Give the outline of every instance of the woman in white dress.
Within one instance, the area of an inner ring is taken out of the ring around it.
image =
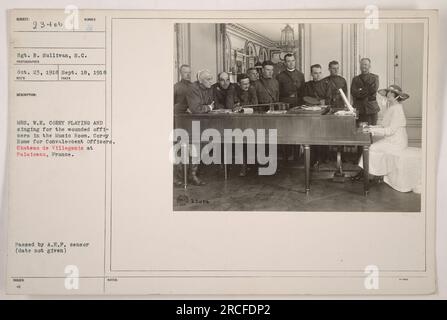
[[[378,90],[379,94],[385,97],[388,107],[383,114],[383,119],[381,125],[364,127],[364,132],[370,132],[374,136],[381,137],[378,141],[373,143],[370,147],[369,152],[369,173],[378,177],[378,182],[383,178],[386,183],[393,187],[394,182],[387,177],[393,175],[393,171],[398,169],[390,159],[389,155],[398,153],[408,147],[408,138],[406,128],[406,119],[401,102],[409,98],[408,94],[402,92],[402,89],[396,85],[392,85],[385,89]],[[358,181],[363,175],[362,171],[353,178]],[[363,168],[363,158],[361,157],[358,165]]]

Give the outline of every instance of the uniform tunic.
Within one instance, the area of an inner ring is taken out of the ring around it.
[[[263,104],[277,102],[279,101],[279,85],[277,80],[273,78],[265,79],[267,78],[261,78],[255,82],[255,87],[257,98],[259,104]]]
[[[177,113],[185,113],[188,107],[186,98],[190,85],[192,84],[190,81],[182,79],[181,81],[177,82],[174,86],[174,112]]]
[[[336,108],[344,108],[344,101],[338,89],[342,89],[346,96],[347,94],[347,84],[346,80],[342,77],[338,75],[329,76],[321,80],[325,93],[325,103],[332,106]]]
[[[212,88],[207,88],[201,84],[196,80],[189,88],[187,95],[187,101],[189,109],[192,113],[206,113],[210,111],[209,105],[213,102],[213,92]]]
[[[395,153],[399,153],[408,147],[408,138],[406,128],[406,120],[402,105],[400,104],[395,104],[391,106],[384,112],[382,124],[380,127],[375,127],[371,129],[373,135],[381,136],[383,138],[372,144],[369,150],[369,172],[374,175],[379,176],[385,176],[384,181],[392,187],[396,189],[395,186],[401,185],[400,181],[393,179],[393,177],[398,177],[398,175],[392,174],[399,170],[399,169],[391,159]],[[363,167],[363,157],[360,158],[359,166]]]
[[[238,85],[236,88],[235,93],[236,93],[235,97],[234,102],[240,104],[240,106],[249,105],[254,105],[258,104],[258,101],[255,87],[250,85],[247,91],[242,90]]]
[[[215,108],[218,109],[232,109],[234,105],[235,88],[235,84],[230,84],[228,88],[224,89],[220,87],[219,83],[212,84],[213,96],[215,103]]]
[[[320,81],[316,81],[312,80],[307,82],[306,82],[304,86],[304,96],[311,97],[318,99],[325,99],[326,95],[326,93],[324,90],[323,83]]]
[[[301,105],[303,102],[304,91],[304,87],[305,81],[303,73],[295,69],[292,72],[287,69],[278,74],[277,78],[279,85],[279,101],[281,102],[288,103],[292,106]]]
[[[361,74],[353,78],[351,88],[351,93],[353,97],[353,103],[354,107],[359,111],[359,115],[366,114],[371,114],[378,113],[380,110],[376,98],[377,91],[379,86],[379,76],[371,73],[367,73],[365,74]]]

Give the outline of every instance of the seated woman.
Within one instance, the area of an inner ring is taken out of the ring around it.
[[[379,94],[385,97],[388,107],[383,114],[383,119],[381,125],[364,127],[364,132],[371,132],[373,136],[378,136],[382,138],[371,145],[369,150],[369,173],[377,177],[375,180],[380,182],[384,177],[384,181],[392,187],[399,182],[386,178],[392,176],[392,172],[399,169],[394,166],[393,162],[388,160],[388,155],[402,151],[408,146],[408,138],[406,128],[406,119],[401,102],[409,98],[408,94],[402,92],[402,89],[396,85],[392,85],[385,89],[378,90]],[[352,179],[359,180],[363,177],[363,170]],[[359,161],[359,166],[363,168],[363,156]]]

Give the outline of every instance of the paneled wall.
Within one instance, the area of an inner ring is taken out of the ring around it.
[[[380,86],[385,87],[392,84],[396,84],[402,87],[403,90],[410,95],[410,99],[406,100],[403,104],[407,120],[407,130],[409,137],[409,144],[413,146],[421,146],[422,110],[423,62],[424,50],[424,28],[423,24],[406,23],[408,24],[381,24],[379,30],[366,30],[360,25],[359,32],[360,38],[363,38],[360,48],[361,53],[363,49],[364,56],[370,57],[373,61],[373,72],[379,74],[380,78]]]
[[[304,72],[306,81],[310,80],[310,66],[314,64],[318,64],[322,65],[323,77],[329,76],[328,67],[328,63],[333,60],[339,61],[343,67],[342,61],[343,55],[343,44],[342,37],[343,25],[339,24],[315,24],[313,25],[305,25],[305,30],[309,31],[305,34],[304,50],[306,59],[305,60]],[[344,76],[343,72],[343,68],[341,68],[341,75]]]
[[[213,75],[216,75],[218,71],[217,54],[217,24],[196,24],[191,24],[190,40],[193,45],[190,47],[191,57],[190,56],[191,62],[192,74],[195,75],[200,69],[209,69]]]
[[[396,63],[401,64],[401,80],[400,85],[411,97],[404,103],[407,120],[407,129],[409,136],[409,143],[415,145],[420,144],[422,120],[422,81],[423,77],[424,37],[424,30],[422,24],[403,24],[401,31],[396,40],[397,46],[401,46],[401,57],[396,59]]]
[[[196,23],[194,24],[177,24],[175,28],[176,32],[176,48],[175,52],[176,56],[175,71],[174,69],[175,75],[174,80],[179,78],[178,67],[183,64],[188,64],[191,66],[192,76],[192,81],[196,80],[195,76],[199,70],[206,69],[210,70],[213,75],[216,75],[220,67],[219,64],[218,54],[222,54],[220,47],[218,48],[219,41],[218,36],[219,25],[206,23]]]

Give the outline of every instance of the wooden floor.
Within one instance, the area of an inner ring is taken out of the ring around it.
[[[331,181],[336,166],[333,162],[322,166],[319,171],[311,171],[311,190],[309,196],[304,193],[304,170],[302,165],[298,162],[279,166],[279,172],[272,176],[258,176],[256,167],[252,165],[246,177],[239,177],[239,165],[228,165],[229,178],[225,181],[223,166],[215,165],[205,166],[201,164],[199,176],[206,182],[206,186],[188,186],[186,190],[179,187],[174,187],[173,207],[175,211],[336,211],[369,212],[385,211],[394,212],[419,212],[421,207],[421,196],[412,192],[402,193],[394,190],[385,183],[373,184],[367,197],[363,195],[363,182],[353,182],[348,179],[343,183]],[[347,175],[354,175],[359,168],[349,163],[343,165]]]

